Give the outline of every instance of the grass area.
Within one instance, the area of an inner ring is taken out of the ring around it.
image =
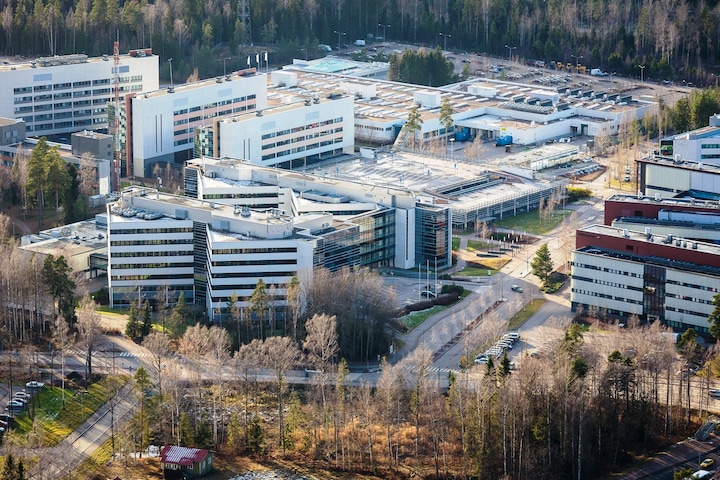
[[[410,331],[422,323],[428,318],[434,314],[444,310],[448,307],[445,306],[437,305],[428,309],[414,312],[409,313],[411,314],[406,315],[400,319],[401,323]]]
[[[460,238],[456,237],[452,237],[451,241],[452,243],[452,251],[457,251],[459,250],[460,242]]]
[[[89,385],[86,393],[70,388],[65,388],[65,406],[63,410],[62,388],[45,386],[41,391],[34,408],[30,408],[26,412],[16,416],[14,431],[28,442],[31,437],[36,446],[52,446],[56,445],[80,425],[103,404],[108,400],[108,394],[102,382]]]
[[[508,217],[495,222],[493,226],[509,229],[526,232],[530,234],[539,235],[544,235],[558,226],[572,212],[568,210],[555,210],[549,218],[541,220],[538,211],[536,210],[529,212],[522,213],[512,217]]]
[[[493,245],[489,243],[483,241],[473,240],[468,240],[468,251],[486,250],[492,247]]]
[[[507,330],[516,330],[519,328],[530,318],[545,304],[546,300],[543,298],[534,299],[527,304],[509,320]]]
[[[454,274],[458,276],[491,276],[497,273],[497,271],[509,262],[511,258],[503,257],[498,258],[478,258],[477,262],[468,263],[464,269]]]

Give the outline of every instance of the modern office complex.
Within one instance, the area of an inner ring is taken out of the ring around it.
[[[654,102],[633,98],[630,93],[619,91],[614,83],[602,81],[591,87],[571,88],[566,86],[550,87],[529,82],[482,79],[471,79],[457,84],[434,88],[376,79],[370,69],[362,69],[353,61],[332,57],[309,62],[297,61],[271,76],[271,89],[280,93],[291,91],[296,95],[325,96],[331,93],[351,95],[355,97],[355,138],[359,141],[380,144],[394,143],[412,107],[417,105],[423,122],[414,140],[421,146],[463,132],[457,139],[472,140],[476,138],[489,142],[501,136],[510,135],[514,144],[530,145],[568,136],[616,135],[623,123],[642,119]],[[447,131],[440,121],[439,109],[445,99],[453,106],[454,126]]]
[[[265,109],[267,102],[266,75],[258,73],[252,68],[207,80],[160,89],[146,89],[140,94],[129,94],[119,106],[119,112],[111,111],[111,116],[118,115],[120,126],[120,149],[124,152],[122,170],[124,176],[152,177],[154,165],[171,163],[179,167],[193,156],[195,128],[212,124],[213,119],[237,114],[243,112]]]
[[[671,235],[675,237],[712,243],[720,243],[720,202],[716,201],[691,198],[677,198],[663,199],[659,194],[654,197],[620,195],[616,194],[605,200],[605,225],[610,225],[621,228],[643,232],[648,231],[657,235]]]
[[[247,305],[258,280],[276,286],[277,304],[283,305],[286,286],[295,275],[305,282],[311,282],[313,268],[320,267],[336,270],[343,267],[392,265],[401,268],[411,268],[420,263],[436,262],[439,268],[451,263],[450,233],[451,211],[446,207],[421,203],[406,191],[386,188],[376,189],[361,182],[333,181],[320,177],[253,165],[239,160],[202,158],[188,162],[185,173],[187,197],[178,197],[139,187],[132,187],[123,192],[118,201],[108,206],[108,273],[112,304],[119,306],[145,298],[154,298],[163,290],[168,299],[177,299],[182,292],[187,300],[203,306],[211,316],[224,309],[233,293],[238,295],[243,305]]]
[[[353,96],[334,94],[325,97],[303,98],[294,97],[289,92],[279,104],[257,112],[228,116],[214,120],[212,127],[200,127],[197,141],[202,147],[195,150],[197,156],[232,157],[247,159],[254,164],[287,168],[297,168],[342,155],[354,153],[354,133]]]
[[[670,157],[679,162],[684,161],[716,165],[720,165],[720,114],[715,114],[709,118],[709,126],[661,139],[660,143],[661,147],[658,153],[663,156]]]
[[[640,320],[651,321],[658,320],[680,331],[691,327],[700,333],[708,333],[708,316],[713,310],[712,299],[720,290],[720,246],[676,237],[672,235],[655,235],[652,231],[640,232],[610,226],[594,225],[576,231],[576,249],[572,256],[571,300],[573,312],[582,309],[586,314],[628,317],[636,314]]]
[[[115,99],[115,63],[112,56],[91,58],[83,54],[69,55],[38,58],[30,62],[0,65],[0,116],[25,120],[28,136],[38,136],[76,132],[84,129],[95,130],[108,128],[108,103]],[[156,90],[159,85],[159,72],[158,57],[149,49],[132,50],[126,55],[120,55],[117,76],[120,97],[132,92]]]

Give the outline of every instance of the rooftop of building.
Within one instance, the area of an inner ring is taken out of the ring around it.
[[[13,125],[24,122],[23,120],[4,117],[0,117],[0,127],[8,126]]]
[[[103,55],[99,57],[90,57],[85,54],[70,54],[68,55],[58,55],[47,57],[40,57],[27,59],[22,57],[9,57],[0,64],[0,73],[12,71],[37,69],[38,70],[60,66],[91,63],[99,63],[108,62],[112,64],[114,60],[112,55]],[[119,55],[120,63],[121,64],[131,58],[137,58],[155,56],[150,49],[137,49],[128,51],[128,53]]]
[[[139,93],[135,98],[140,99],[152,99],[174,94],[179,93],[190,93],[199,89],[206,88],[214,85],[240,81],[249,77],[253,77],[266,74],[259,72],[253,67],[242,70],[231,72],[225,75],[202,80],[196,82],[173,85],[153,91],[143,92]]]
[[[695,198],[671,198],[663,197],[659,194],[653,197],[641,195],[631,195],[616,193],[608,197],[606,201],[619,202],[634,204],[642,203],[660,205],[664,207],[676,207],[692,209],[693,208],[720,209],[720,201],[716,200],[706,200]]]
[[[587,246],[576,250],[578,252],[605,257],[647,264],[651,264],[673,269],[710,275],[717,277],[720,276],[720,268],[683,261],[654,256],[640,256],[618,251],[592,246]]]
[[[107,240],[104,228],[98,227],[95,220],[85,221],[45,230],[38,234],[34,234],[23,237],[23,249],[37,253],[58,255],[58,252],[70,256],[80,253],[107,248]]]
[[[652,155],[639,158],[635,161],[642,163],[653,164],[686,170],[702,171],[707,173],[716,174],[720,174],[720,165],[711,164],[707,163],[677,159],[668,156],[658,155]]]
[[[681,238],[673,235],[660,235],[621,228],[605,225],[596,224],[579,229],[578,232],[589,233],[618,238],[623,238],[644,243],[650,243],[663,244],[678,249],[687,250],[714,255],[720,255],[720,245]]]
[[[456,118],[468,117],[484,107],[493,107],[510,112],[531,113],[547,116],[560,110],[576,107],[599,112],[599,116],[605,119],[608,113],[621,114],[639,106],[639,102],[627,94],[585,91],[578,89],[553,88],[515,82],[474,78],[467,81],[437,88],[371,78],[358,78],[345,71],[334,73],[310,69],[300,64],[286,66],[283,70],[297,73],[297,85],[270,84],[268,98],[290,94],[309,97],[326,96],[331,93],[346,93],[349,84],[372,86],[376,89],[369,99],[358,93],[355,99],[355,118],[374,117],[374,121],[405,119],[411,108],[417,104],[416,94],[439,94],[441,99],[449,98],[452,102]],[[424,121],[439,116],[440,102],[419,108]],[[513,118],[509,112],[501,121],[515,121],[532,129],[532,123]],[[556,100],[552,106],[536,105],[542,95]],[[483,93],[470,93],[470,89],[475,91]],[[348,61],[339,59],[342,64]]]

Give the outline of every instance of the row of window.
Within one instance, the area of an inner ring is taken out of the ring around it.
[[[311,144],[306,146],[301,146],[296,148],[285,150],[280,152],[267,154],[262,156],[263,161],[284,156],[301,152],[331,145],[334,143],[342,143],[343,139],[340,137],[333,140],[328,140],[318,143]]]
[[[112,255],[113,258],[135,258],[146,257],[169,256],[178,256],[193,255],[193,250],[181,251],[172,251],[165,250],[161,251],[153,251],[131,252],[113,252]]]
[[[596,266],[596,265],[585,264],[576,262],[571,262],[571,265],[579,268],[583,268],[591,270],[601,271],[607,273],[628,276],[632,278],[643,278],[643,273],[630,272],[612,268]]]
[[[112,281],[130,281],[153,280],[176,280],[187,279],[191,280],[195,277],[192,273],[188,274],[179,274],[175,273],[173,274],[160,274],[150,275],[146,274],[140,275],[112,275],[111,278]]]
[[[216,279],[235,278],[257,278],[261,275],[256,271],[249,272],[241,273],[243,272],[225,273],[217,273],[213,272],[212,278]],[[280,271],[278,272],[268,272],[264,275],[271,275],[275,277],[291,277],[296,275],[298,273],[295,271]]]
[[[320,126],[331,125],[335,123],[342,123],[344,118],[340,117],[335,119],[327,120],[321,122],[317,122],[293,128],[294,129],[287,129],[283,130],[262,135],[261,139],[264,140],[271,138],[297,133],[303,131],[307,129],[311,129],[316,128]]]
[[[707,313],[703,313],[690,310],[677,308],[668,306],[666,309],[668,311],[673,311],[679,313],[701,317],[704,319],[707,319]]]
[[[631,304],[643,305],[643,300],[638,300],[628,299],[623,297],[600,293],[593,291],[574,288],[573,287],[572,292],[575,293],[592,297],[601,298],[620,302],[624,303]]]
[[[251,266],[256,265],[260,266],[271,265],[293,265],[297,264],[297,259],[281,259],[279,260],[244,260],[222,261],[212,261],[211,265],[215,267],[242,266]]]
[[[265,248],[251,248],[217,249],[213,249],[211,253],[212,256],[219,255],[245,255],[254,254],[277,253],[297,253],[297,247],[271,248]]]
[[[667,279],[665,284],[677,285],[697,290],[708,291],[716,294],[719,290],[718,286],[709,285],[693,284]]]
[[[122,240],[111,241],[110,244],[112,246],[130,246],[153,245],[183,245],[192,244],[192,239],[172,240],[174,239],[166,239],[162,240],[130,240],[120,241]]]
[[[154,263],[142,263],[120,264],[113,264],[112,267],[113,270],[139,269],[149,269],[172,268],[184,268],[193,267],[193,263],[191,260],[190,262],[176,263],[172,262]]]
[[[183,115],[194,112],[199,111],[203,109],[207,110],[211,110],[221,106],[244,102],[256,99],[255,93],[250,95],[241,97],[237,97],[231,100],[224,100],[212,103],[206,104],[202,106],[195,106],[188,109],[184,109],[178,110],[173,112],[174,116]]]
[[[317,132],[313,134],[303,136],[295,137],[276,142],[277,143],[272,142],[263,144],[261,148],[264,150],[270,149],[278,147],[292,143],[297,143],[310,140],[324,136],[331,135],[335,133],[343,133],[343,127],[336,127],[338,128]]]
[[[140,229],[136,228],[120,229],[121,228],[111,230],[112,235],[128,234],[132,235],[147,234],[159,234],[170,233],[174,234],[183,233],[192,233],[192,227],[186,227],[164,228],[157,227],[155,228],[146,228]]]

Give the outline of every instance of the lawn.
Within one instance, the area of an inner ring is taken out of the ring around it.
[[[506,257],[500,257],[498,258],[480,258],[475,262],[469,262],[466,267],[462,270],[452,275],[454,276],[493,276],[501,268],[511,260]]]
[[[428,318],[434,314],[444,310],[448,307],[445,306],[437,305],[428,309],[419,311],[412,312],[405,316],[400,319],[400,322],[410,331],[416,327],[421,324]]]
[[[452,237],[452,251],[457,251],[459,250],[460,242],[460,238],[456,237]]]
[[[545,304],[546,300],[543,298],[534,299],[527,304],[509,320],[507,330],[516,330],[519,328],[530,318]]]
[[[494,246],[494,245],[483,241],[473,240],[468,240],[468,248],[467,246],[468,251],[486,250]]]
[[[34,408],[29,408],[26,412],[16,416],[14,431],[26,439],[34,437],[35,446],[52,446],[56,445],[80,425],[102,405],[106,402],[108,397],[107,392],[103,384],[99,382],[89,386],[86,393],[70,388],[65,388],[65,406],[63,410],[62,389],[58,387],[45,386],[41,391]],[[37,420],[35,430],[33,426],[35,420]]]
[[[541,220],[538,211],[533,211],[519,214],[512,217],[507,217],[494,223],[495,227],[521,231],[531,234],[538,235],[544,235],[558,226],[567,216],[571,214],[571,210],[555,210],[550,217]]]

